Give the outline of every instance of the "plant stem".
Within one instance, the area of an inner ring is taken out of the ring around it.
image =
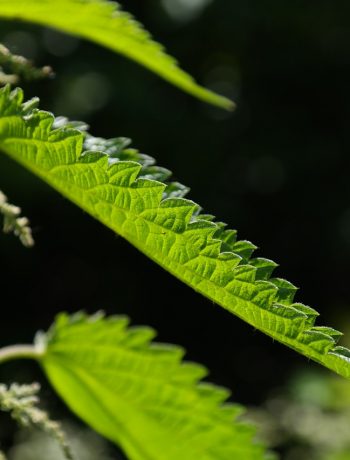
[[[21,345],[16,345],[0,348],[0,364],[11,360],[20,359],[32,359],[37,360],[41,356],[43,352],[39,349],[33,345],[25,345],[19,344]]]

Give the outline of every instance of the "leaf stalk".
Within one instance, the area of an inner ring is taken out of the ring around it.
[[[31,359],[38,360],[43,353],[43,350],[41,350],[37,347],[33,345],[27,345],[19,344],[0,348],[0,364],[10,361],[20,359]]]

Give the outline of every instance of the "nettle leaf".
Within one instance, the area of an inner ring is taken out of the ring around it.
[[[234,109],[234,103],[230,100],[198,85],[191,76],[179,68],[176,60],[167,54],[162,46],[153,40],[148,32],[128,13],[124,12],[117,3],[103,0],[0,0],[0,17],[7,19],[12,19],[29,21],[54,28],[67,33],[93,41],[125,56],[137,62],[183,90],[208,103],[230,110]]]
[[[236,240],[236,231],[227,229],[222,222],[216,222],[212,216],[201,214],[198,205],[184,197],[189,189],[176,182],[169,182],[169,171],[156,166],[152,158],[128,147],[129,140],[121,138],[107,140],[93,137],[75,128],[84,126],[69,123],[63,119],[54,120],[53,115],[33,108],[37,103],[36,99],[22,105],[22,90],[0,90],[0,149],[25,166],[108,227],[124,237],[161,266],[196,290],[273,338],[344,376],[350,379],[350,350],[337,345],[340,333],[330,328],[313,326],[318,313],[312,308],[294,301],[296,287],[283,279],[271,277],[276,264],[268,259],[251,257],[256,247],[251,242]]]
[[[197,458],[203,460],[224,460],[228,459],[255,460],[267,459],[262,446],[253,442],[254,431],[251,426],[235,420],[241,412],[240,406],[224,403],[229,395],[228,390],[206,383],[198,383],[208,372],[200,365],[182,361],[184,351],[180,347],[151,342],[156,332],[148,327],[129,327],[127,317],[113,317],[105,318],[99,314],[90,317],[81,313],[71,316],[61,313],[46,337],[46,348],[40,362],[56,390],[74,412],[98,432],[122,447],[131,460],[192,460]],[[44,338],[40,335],[41,347]]]

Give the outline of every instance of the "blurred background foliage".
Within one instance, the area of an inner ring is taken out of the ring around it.
[[[258,437],[266,442],[270,446],[281,453],[281,458],[288,460],[350,460],[350,394],[348,381],[322,372],[308,369],[296,372],[283,389],[273,390],[265,402],[259,407],[251,407],[244,417],[248,420],[255,423],[259,428]]]
[[[232,114],[204,105],[131,62],[95,45],[41,27],[15,22],[0,21],[0,40],[13,52],[54,68],[57,78],[23,85],[27,97],[40,96],[42,109],[88,122],[94,135],[107,137],[128,136],[141,151],[155,157],[161,165],[173,170],[175,179],[191,187],[191,198],[238,230],[241,238],[250,240],[263,249],[257,253],[280,263],[277,274],[301,287],[297,299],[321,311],[321,323],[349,332],[343,343],[350,346],[350,285],[348,281],[350,249],[349,125],[350,119],[349,3],[342,0],[330,1],[288,2],[248,0],[125,0],[122,5],[136,16],[199,82],[236,100],[239,108]],[[342,389],[334,390],[328,372],[317,374],[318,366],[275,342],[195,293],[16,164],[2,155],[0,159],[0,186],[31,220],[37,246],[28,251],[13,237],[0,235],[1,279],[1,344],[30,341],[38,328],[47,329],[57,311],[85,309],[91,313],[101,308],[110,313],[127,313],[135,324],[148,324],[159,330],[159,340],[185,345],[189,358],[209,366],[212,381],[233,389],[235,401],[260,408],[259,417],[271,424],[271,442],[289,459],[341,460],[350,458],[350,383],[339,383]],[[2,365],[0,375],[1,381],[42,379],[37,367],[28,362]],[[48,387],[44,387],[44,399],[56,418],[70,418],[70,424],[76,424]],[[0,416],[1,441],[6,447],[13,444],[14,427],[6,416]],[[332,408],[312,399],[318,393],[310,382],[334,393]],[[339,422],[340,429],[331,431],[343,436],[337,449],[327,444],[331,424]],[[311,426],[319,435],[316,443],[308,438]],[[21,460],[34,458],[20,453]],[[312,375],[309,380],[294,375]],[[39,442],[37,436],[27,442]]]

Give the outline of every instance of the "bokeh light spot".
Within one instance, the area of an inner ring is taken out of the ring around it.
[[[51,29],[45,29],[43,33],[43,42],[45,47],[49,52],[55,56],[60,57],[64,57],[69,55],[73,53],[78,47],[80,42],[77,38],[64,34],[58,32]]]
[[[211,0],[162,0],[163,7],[168,14],[173,20],[181,22],[185,22],[196,18],[204,9],[208,5],[213,1]]]

